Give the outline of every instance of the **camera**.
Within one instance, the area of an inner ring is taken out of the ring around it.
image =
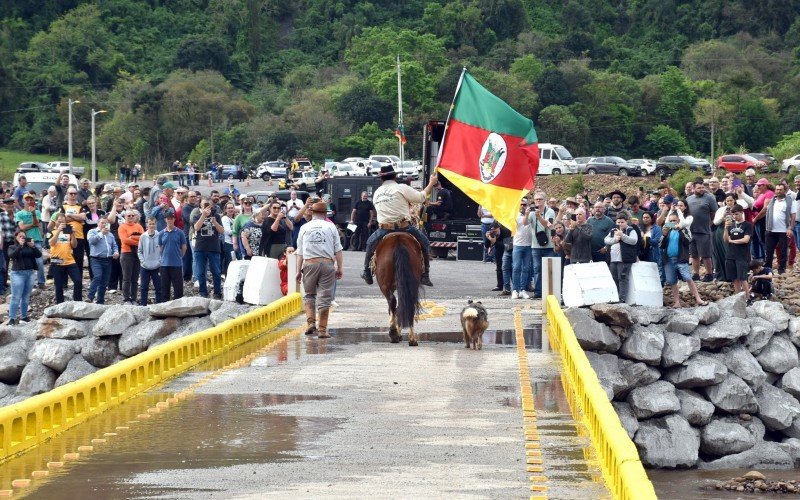
[[[63,234],[72,234],[73,232],[73,228],[71,225],[67,225],[64,227]]]
[[[26,236],[25,238],[25,242],[26,244],[31,242],[33,240],[30,237]]]
[[[570,220],[572,221],[576,221],[576,213],[575,215],[574,213],[570,215]]]

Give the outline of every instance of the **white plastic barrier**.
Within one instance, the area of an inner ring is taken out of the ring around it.
[[[553,294],[560,303],[562,296],[562,269],[560,257],[546,257],[542,259],[542,296],[546,297]],[[547,302],[545,299],[543,302],[543,312],[546,312]]]
[[[238,293],[243,289],[244,283],[250,263],[248,260],[234,260],[236,261],[231,261],[226,272],[226,276],[223,288],[223,299],[227,301],[235,301]]]
[[[632,266],[629,278],[626,302],[631,305],[635,305],[663,307],[663,291],[661,286],[658,268],[656,263],[652,262],[636,262]]]
[[[244,285],[243,298],[246,303],[257,305],[266,305],[282,297],[280,285],[280,274],[278,266],[278,260],[265,257],[260,257],[256,256],[251,259],[247,272]]]
[[[607,264],[603,262],[567,265],[564,269],[563,292],[563,300],[566,307],[577,307],[590,305],[598,303],[604,303],[619,302],[619,297],[616,286]]]
[[[287,267],[288,289],[289,294],[297,292],[304,294],[304,291],[302,285],[302,280],[296,282],[295,278],[297,275],[298,267],[297,269],[298,258],[296,254],[292,253],[287,255]]]

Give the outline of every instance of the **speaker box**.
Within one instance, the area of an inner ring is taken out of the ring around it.
[[[457,245],[457,260],[459,261],[463,260],[468,261],[482,261],[484,248],[482,240],[458,240]]]

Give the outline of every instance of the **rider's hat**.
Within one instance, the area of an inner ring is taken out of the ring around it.
[[[394,169],[392,165],[386,165],[381,167],[379,174],[380,177],[387,177],[391,176],[396,175],[396,171]]]
[[[315,202],[311,207],[311,211],[317,213],[327,213],[327,208],[328,210],[327,204],[324,202]]]

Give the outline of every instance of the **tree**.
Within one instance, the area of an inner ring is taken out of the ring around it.
[[[728,120],[732,113],[732,107],[721,102],[715,99],[700,99],[694,107],[694,114],[695,124],[699,126],[706,126],[710,127],[711,157],[715,158],[715,140],[725,127]]]
[[[192,71],[209,70],[215,70],[221,73],[227,73],[229,65],[228,50],[225,46],[224,42],[218,37],[205,35],[189,35],[182,40],[175,57],[174,68],[184,68]]]
[[[355,127],[360,127],[365,124],[374,123],[380,128],[390,128],[393,124],[394,109],[391,102],[378,96],[367,84],[356,84],[340,96],[336,101],[336,107],[338,114],[346,119]]]
[[[585,123],[577,118],[568,107],[555,105],[551,105],[543,109],[540,113],[536,126],[537,134],[541,142],[547,142],[565,145],[572,151],[586,151],[586,139],[589,133],[588,129]]]
[[[770,152],[775,156],[778,161],[794,156],[800,152],[800,131],[791,134],[783,136],[781,140],[772,148],[770,148]]]
[[[693,123],[693,110],[697,97],[688,80],[678,68],[670,67],[659,78],[660,98],[660,103],[656,111],[661,118],[673,127],[686,133],[690,130]]]
[[[688,151],[689,147],[687,140],[679,131],[667,125],[656,125],[653,129],[646,137],[646,153],[653,157],[657,157],[675,154]]]
[[[367,123],[357,132],[343,139],[340,152],[343,156],[360,156],[365,157],[370,155],[376,148],[376,144],[381,145],[385,139],[393,140],[393,134],[388,130],[382,130],[376,122]]]
[[[731,129],[730,137],[732,144],[744,146],[748,151],[759,151],[776,142],[779,126],[779,119],[773,105],[768,105],[766,101],[760,98],[753,97],[743,100],[736,110]]]
[[[567,105],[571,104],[573,99],[568,87],[560,70],[554,67],[548,67],[539,76],[535,83],[534,87],[539,95],[540,101],[542,106],[557,105]]]

